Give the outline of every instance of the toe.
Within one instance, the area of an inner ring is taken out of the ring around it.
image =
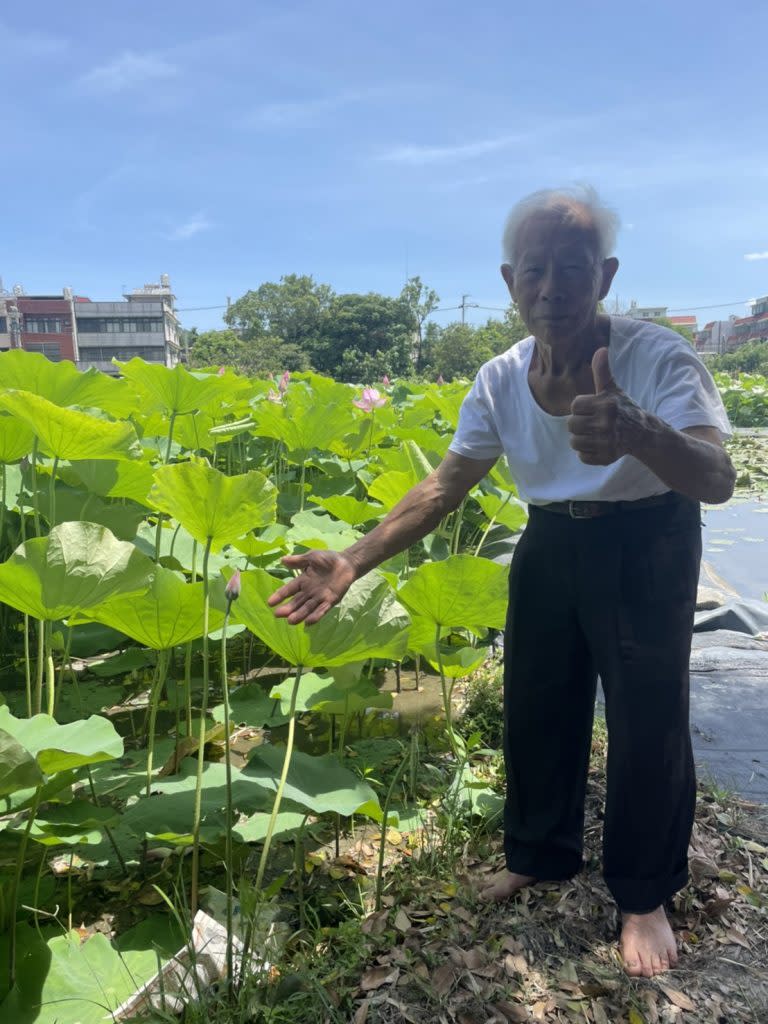
[[[646,959],[642,959],[642,976],[649,978],[653,977],[654,973],[654,970],[651,956]]]
[[[626,957],[624,961],[625,972],[630,976],[637,977],[642,976],[642,965],[639,959],[635,957]]]

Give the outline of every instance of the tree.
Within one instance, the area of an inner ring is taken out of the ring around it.
[[[754,373],[768,376],[768,340],[764,339],[745,343],[732,352],[705,357],[709,369],[714,372],[743,373]]]
[[[310,356],[314,369],[353,383],[368,382],[386,374],[391,376],[407,374],[410,368],[411,319],[407,308],[401,300],[374,293],[338,295],[334,297],[323,319],[320,335],[316,342],[310,343]]]
[[[189,347],[189,363],[190,367],[231,366],[239,366],[245,355],[245,345],[235,332],[229,329],[225,330],[212,330],[200,333],[193,329],[187,333],[187,343]]]
[[[439,295],[432,289],[423,284],[418,275],[408,279],[401,292],[400,299],[408,311],[410,319],[414,342],[412,359],[416,373],[420,373],[424,362],[424,336],[423,329],[425,321],[439,304]]]
[[[229,307],[224,317],[226,323],[237,330],[243,339],[247,341],[268,336],[278,338],[286,344],[308,348],[318,337],[323,319],[335,295],[329,285],[316,283],[311,276],[290,274],[281,277],[279,283],[267,282],[254,291],[249,291]]]
[[[432,376],[440,374],[447,380],[474,377],[482,364],[495,356],[505,351],[530,333],[515,308],[511,305],[503,321],[489,318],[485,324],[480,326],[458,323],[452,323],[441,329],[429,344],[429,369]]]

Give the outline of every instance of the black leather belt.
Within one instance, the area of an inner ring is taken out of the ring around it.
[[[562,501],[554,502],[543,505],[532,505],[530,508],[568,516],[575,519],[585,519],[599,517],[638,510],[670,503],[677,499],[677,493],[669,491],[662,494],[635,500],[621,501]]]

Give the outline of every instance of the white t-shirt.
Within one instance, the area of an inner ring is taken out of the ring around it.
[[[571,447],[566,416],[551,416],[538,405],[529,387],[528,371],[535,344],[532,335],[482,366],[462,406],[457,429],[449,449],[468,458],[489,459],[505,454],[522,500],[536,505],[563,500],[634,500],[670,490],[651,470],[629,455],[608,466],[584,465]],[[715,382],[690,344],[675,332],[654,323],[612,316],[608,362],[616,384],[644,409],[678,430],[699,425],[718,428],[722,436],[730,435],[730,425]]]

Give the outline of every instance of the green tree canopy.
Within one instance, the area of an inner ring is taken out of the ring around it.
[[[267,337],[278,338],[285,344],[309,348],[319,335],[322,321],[332,302],[334,294],[330,286],[316,283],[310,275],[289,274],[281,277],[279,282],[266,282],[254,291],[249,291],[228,308],[224,318],[229,327],[235,328],[244,341]]]

